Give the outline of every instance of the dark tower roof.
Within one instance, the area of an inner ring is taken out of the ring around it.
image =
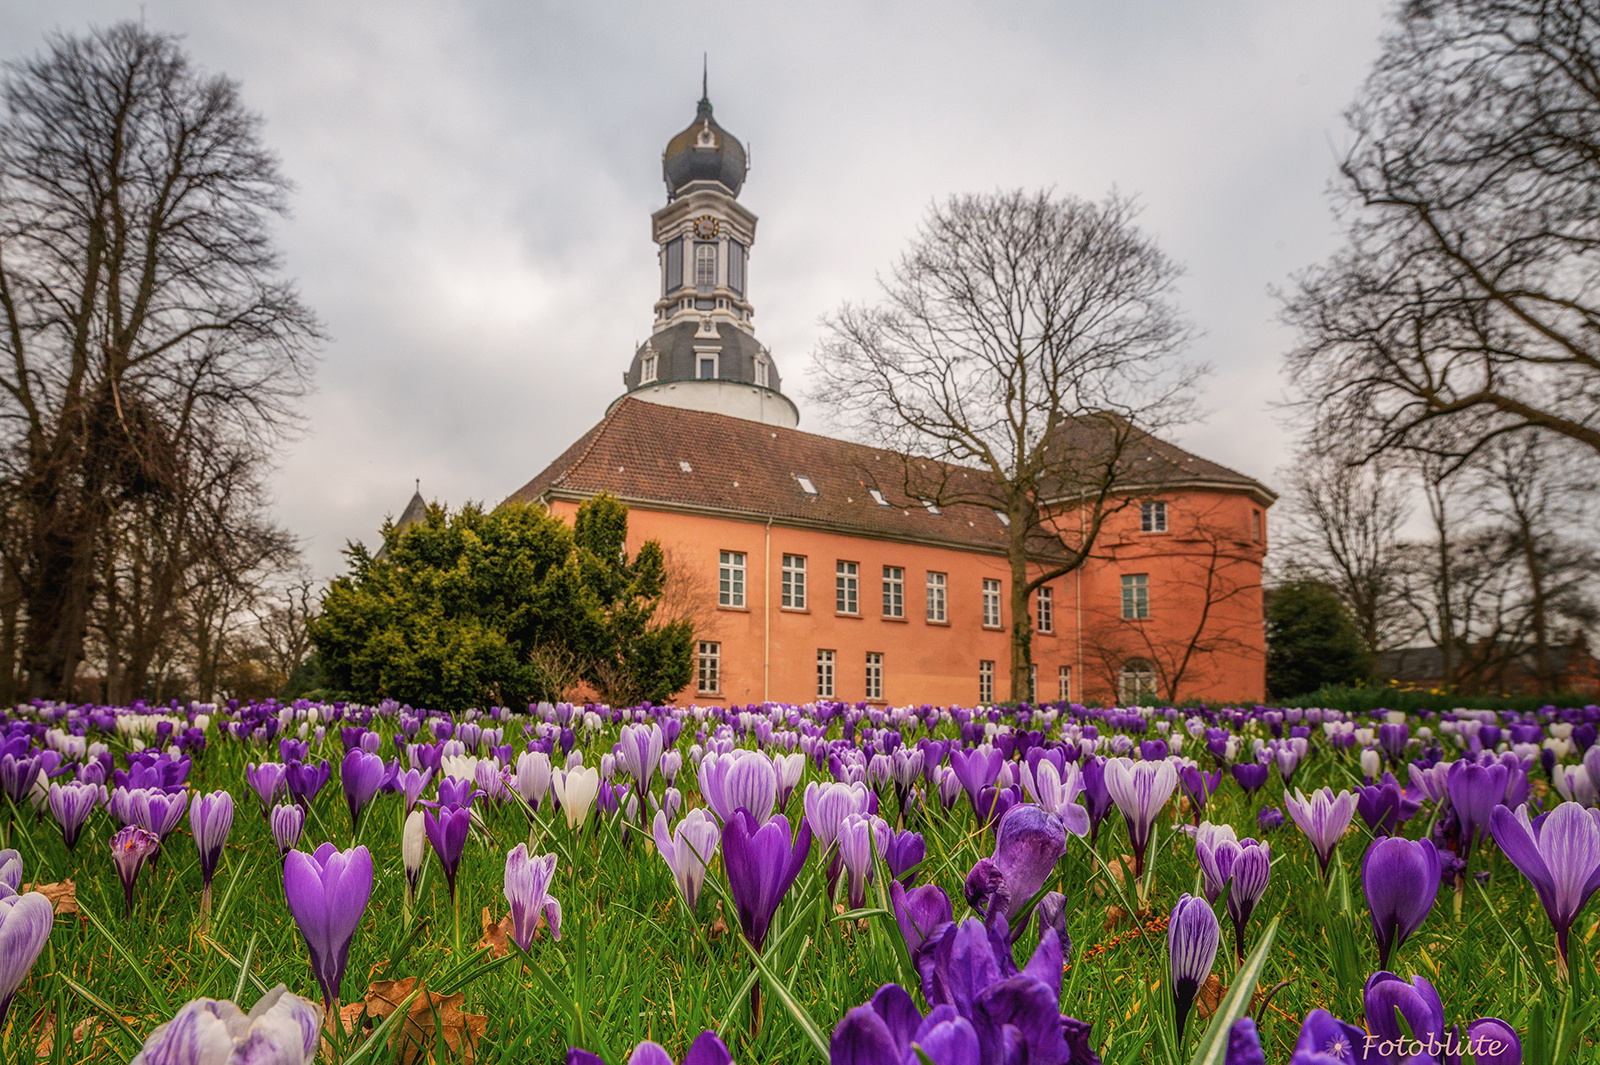
[[[743,145],[719,126],[712,116],[712,106],[708,98],[703,97],[698,104],[695,120],[670,140],[663,154],[663,172],[669,200],[675,198],[684,187],[694,181],[708,180],[720,182],[734,196],[738,195],[747,172],[747,155]]]
[[[638,348],[625,377],[626,388],[630,391],[646,384],[693,380],[697,378],[699,350],[715,349],[718,356],[718,379],[754,385],[756,381],[756,359],[764,357],[768,363],[766,387],[781,393],[780,377],[770,355],[753,336],[725,322],[721,323],[720,337],[710,338],[699,335],[697,321],[684,321],[660,330]],[[649,382],[642,381],[642,361],[648,350],[657,356],[656,376]]]

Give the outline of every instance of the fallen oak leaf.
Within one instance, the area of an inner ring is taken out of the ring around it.
[[[426,1053],[431,1059],[440,1033],[454,1058],[468,1065],[472,1065],[478,1041],[486,1030],[486,1017],[467,1013],[463,1010],[465,995],[461,991],[444,997],[430,992],[414,976],[399,980],[375,981],[370,985],[365,1002],[366,1012],[380,1022],[401,1009],[409,997],[411,1003],[399,1028],[391,1038],[390,1045],[402,1060],[411,1060],[416,1052]]]
[[[22,892],[32,891],[43,895],[52,902],[54,914],[59,915],[79,914],[76,898],[75,881],[69,879],[58,883],[23,885]],[[80,922],[84,919],[80,916]]]
[[[496,922],[491,915],[491,909],[484,907],[482,913],[483,934],[476,946],[480,949],[489,948],[495,959],[503,958],[509,951],[508,939],[514,928],[514,923],[509,913],[503,920]]]

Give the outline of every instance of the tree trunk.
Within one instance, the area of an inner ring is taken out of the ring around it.
[[[86,504],[76,508],[61,501],[61,487],[46,489],[47,500],[35,508],[41,528],[36,535],[34,555],[38,570],[26,593],[26,635],[24,661],[27,672],[27,697],[70,700],[73,681],[82,657],[93,583],[96,547],[104,525],[103,504],[92,497],[98,490],[85,486]]]
[[[0,706],[11,706],[16,703],[19,689],[18,678],[17,643],[19,610],[21,603],[21,588],[8,564],[0,577]]]
[[[1013,702],[1032,701],[1029,682],[1032,664],[1031,641],[1033,630],[1028,591],[1026,539],[1027,524],[1025,515],[1013,515],[1009,526],[1008,559],[1010,570],[1010,697]]]

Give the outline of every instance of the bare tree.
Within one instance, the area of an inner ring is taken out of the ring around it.
[[[1332,587],[1352,613],[1367,651],[1373,655],[1401,643],[1414,631],[1401,598],[1401,533],[1410,513],[1408,485],[1393,460],[1380,458],[1361,464],[1360,454],[1327,439],[1332,434],[1312,434],[1287,473],[1286,512],[1279,522],[1280,568],[1295,576],[1309,576]]]
[[[973,504],[996,509],[1007,523],[1011,621],[1010,695],[1028,698],[1032,628],[1028,600],[1037,587],[1084,565],[1107,516],[1129,502],[1117,489],[1126,478],[1129,449],[1144,436],[1186,413],[1197,371],[1176,359],[1192,333],[1170,300],[1179,269],[1135,224],[1135,205],[1114,193],[1101,203],[1020,191],[958,197],[931,209],[916,239],[881,285],[881,301],[874,306],[847,304],[825,322],[825,337],[813,361],[818,383],[811,396],[839,423],[902,457],[900,493],[937,505]],[[974,467],[983,477],[953,476]]]
[[[1355,139],[1340,168],[1338,200],[1349,243],[1326,264],[1305,274],[1285,303],[1285,316],[1303,335],[1288,363],[1305,402],[1346,432],[1359,435],[1372,452],[1445,443],[1460,447],[1459,459],[1500,434],[1533,429],[1555,433],[1600,451],[1600,284],[1600,113],[1600,15],[1584,0],[1412,0],[1399,6],[1398,19],[1360,99],[1347,114]],[[1471,420],[1473,431],[1415,440],[1435,422]]]
[[[1083,636],[1085,654],[1098,664],[1114,699],[1135,694],[1123,691],[1122,678],[1130,663],[1147,662],[1156,690],[1143,692],[1173,705],[1180,701],[1197,667],[1216,654],[1260,654],[1260,626],[1240,619],[1260,616],[1259,555],[1254,545],[1241,540],[1228,517],[1215,509],[1187,511],[1184,521],[1172,528],[1165,559],[1170,562],[1148,619],[1128,619],[1119,611],[1094,606],[1087,611]],[[1247,600],[1256,608],[1242,612],[1233,607]]]
[[[30,695],[70,692],[106,569],[108,540],[138,507],[170,519],[200,454],[219,442],[262,463],[294,419],[294,403],[306,389],[317,324],[290,284],[277,277],[280,261],[270,239],[271,220],[283,211],[288,185],[259,139],[260,119],[242,107],[234,81],[193,71],[173,38],[127,23],[81,36],[53,35],[44,54],[8,67],[3,89],[10,114],[0,128],[0,465],[2,504],[21,532],[3,539],[8,573],[17,585],[23,619],[22,661]]]

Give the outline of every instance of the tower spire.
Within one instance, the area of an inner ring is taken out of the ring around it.
[[[705,102],[709,100],[708,89],[708,53],[703,53],[702,101]]]

